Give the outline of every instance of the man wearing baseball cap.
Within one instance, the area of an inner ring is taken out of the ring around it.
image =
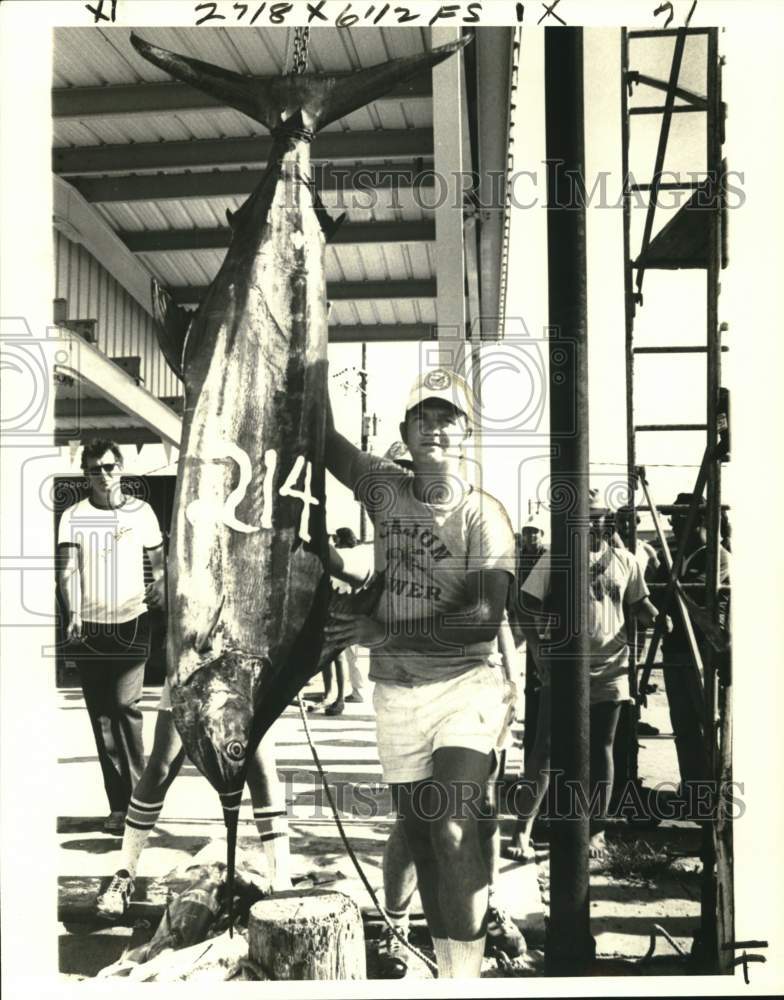
[[[363,502],[374,524],[375,568],[385,574],[385,589],[374,618],[334,619],[329,628],[333,640],[370,646],[370,679],[374,681],[379,756],[416,865],[420,895],[433,939],[440,977],[478,977],[485,946],[489,877],[480,839],[494,832],[493,819],[481,819],[485,788],[508,714],[508,692],[496,654],[496,641],[514,568],[514,541],[510,521],[502,505],[492,496],[462,480],[460,471],[475,415],[474,397],[462,377],[439,367],[418,376],[409,394],[399,432],[411,455],[412,470],[359,450],[336,431],[329,411],[326,440],[326,467]]]

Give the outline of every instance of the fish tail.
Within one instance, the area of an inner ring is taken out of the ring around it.
[[[285,121],[288,126],[294,109],[305,110],[309,130],[314,132],[379,98],[396,86],[413,78],[436,65],[460,49],[472,39],[470,35],[418,55],[391,60],[368,68],[331,77],[324,75],[293,75],[262,80],[254,79],[206,62],[169,51],[149,43],[132,33],[130,42],[141,56],[175,78],[246,114],[274,132]]]
[[[395,59],[338,77],[335,84],[329,90],[318,113],[318,129],[381,97],[396,86],[414,78],[426,70],[431,68],[461,49],[473,39],[469,34],[455,41],[435,48],[423,54]]]

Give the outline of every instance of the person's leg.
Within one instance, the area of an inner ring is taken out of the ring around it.
[[[416,870],[406,837],[403,819],[397,819],[385,844],[382,865],[384,892],[384,911],[389,922],[405,940],[409,937],[409,910],[417,884]],[[378,944],[378,965],[381,978],[396,979],[405,977],[408,970],[409,954],[402,943],[388,928],[384,928]]]
[[[254,820],[269,869],[274,891],[281,891],[291,888],[289,832],[284,789],[279,780],[276,763],[276,750],[274,734],[270,730],[261,741],[248,767],[247,782],[252,799]]]
[[[534,823],[549,786],[550,766],[550,722],[551,700],[550,685],[545,685],[540,689],[535,740],[527,759],[523,779],[514,789],[514,805],[518,818],[509,844],[503,853],[509,859],[522,862],[529,860],[533,857],[530,843]]]
[[[352,702],[363,702],[364,698],[365,678],[362,670],[359,666],[359,660],[358,651],[356,646],[350,646],[344,652],[345,659],[347,664],[351,691],[346,700]]]
[[[399,818],[393,826],[389,837],[385,845],[382,864],[384,892],[385,910],[391,921],[407,933],[409,909],[417,886],[417,876],[414,861],[407,840],[403,821]]]
[[[332,687],[333,662],[329,662],[322,670],[322,677],[324,688],[323,696],[321,700],[325,703],[329,701]]]
[[[135,787],[129,803],[123,840],[120,868],[128,871],[131,876],[135,876],[141,854],[160,815],[168,789],[180,771],[185,758],[185,752],[170,710],[158,710],[152,752],[139,781]]]
[[[489,874],[480,843],[479,824],[486,784],[494,755],[462,747],[442,746],[434,751],[433,789],[437,796],[438,806],[430,826],[438,878],[438,901],[444,929],[447,937],[448,975],[455,978],[478,977],[484,952],[488,897]]]
[[[334,701],[325,708],[325,714],[330,715],[339,715],[345,710],[345,666],[343,653],[341,653],[334,659],[333,664],[336,680],[336,696]]]
[[[496,753],[497,764],[486,785],[485,794],[478,826],[480,849],[488,875],[488,912],[485,954],[491,955],[499,951],[509,958],[515,958],[526,951],[525,939],[494,890],[498,880],[501,845],[500,829],[497,818],[498,809],[497,800],[497,782],[503,775],[502,754]]]
[[[117,813],[125,813],[132,791],[145,767],[142,734],[142,715],[139,705],[142,694],[149,633],[146,614],[133,621],[112,626],[100,626],[94,638],[87,640],[94,655],[85,664],[88,672],[87,685],[93,689],[88,704],[111,811]]]
[[[98,759],[109,806],[110,812],[125,812],[128,802],[127,790],[120,774],[114,764],[106,743],[113,745],[110,716],[110,693],[112,682],[108,665],[104,662],[98,663],[80,654],[76,659],[83,695],[94,737]]]
[[[110,919],[121,917],[127,910],[133,890],[140,857],[160,814],[167,791],[179,772],[185,757],[185,752],[174,724],[170,709],[158,709],[152,753],[128,804],[119,865],[108,887],[96,900],[96,910],[102,916]]]
[[[143,717],[140,705],[143,689],[145,660],[128,662],[119,668],[115,693],[116,731],[115,743],[118,759],[119,769],[129,790],[133,789],[139,781],[145,766],[143,739]]]
[[[427,817],[433,814],[437,804],[432,796],[431,779],[408,784],[391,784],[390,789],[404,835],[404,841],[408,848],[415,867],[416,881],[430,933],[434,939],[446,937],[440,907],[438,891],[438,880],[430,828],[431,822]]]
[[[536,671],[535,662],[530,650],[526,650],[526,660],[524,694],[524,723],[523,738],[524,768],[528,767],[531,754],[535,745],[539,714],[539,708],[541,685]]]
[[[592,835],[590,845],[591,856],[598,857],[603,853],[605,845],[604,829],[614,777],[613,744],[622,702],[600,702],[590,706],[590,802],[597,801],[597,816],[591,818]]]

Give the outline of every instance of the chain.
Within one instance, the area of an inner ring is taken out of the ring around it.
[[[309,27],[295,27],[294,34],[292,64],[289,74],[301,75],[307,71],[309,35],[310,31]]]

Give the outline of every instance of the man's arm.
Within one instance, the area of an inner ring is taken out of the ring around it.
[[[68,640],[80,637],[82,628],[81,611],[82,598],[81,575],[79,561],[79,547],[74,544],[61,545],[60,556],[62,561],[58,574],[59,588],[63,602],[66,624],[66,636]]]
[[[450,647],[455,648],[492,641],[496,638],[503,616],[510,579],[509,573],[502,570],[483,570],[470,573],[466,577],[469,593],[464,607],[398,623],[394,632],[386,625],[365,616],[353,618],[336,614],[325,630],[330,639],[349,645],[381,646],[389,650],[431,652]]]
[[[646,597],[642,598],[629,606],[629,611],[639,622],[642,626],[647,627],[654,623],[659,614],[659,609]]]
[[[330,400],[328,395],[327,404],[325,439],[325,462],[327,470],[343,485],[350,489],[354,486],[353,474],[355,458],[362,453],[357,447],[336,430]]]
[[[372,579],[374,572],[373,548],[369,545],[364,544],[351,548],[337,549],[330,543],[328,567],[330,575],[350,585],[356,589],[364,588]]]

